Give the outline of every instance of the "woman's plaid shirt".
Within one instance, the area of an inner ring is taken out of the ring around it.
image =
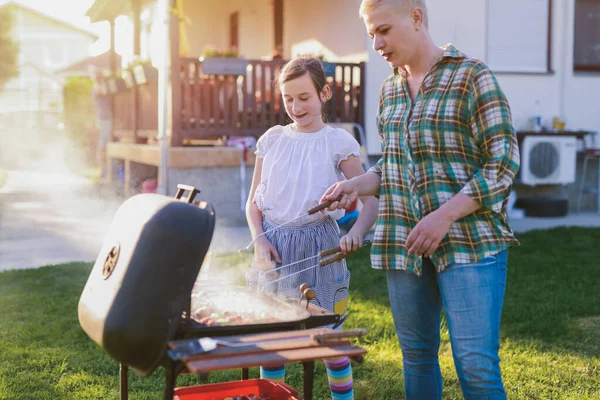
[[[370,171],[381,175],[380,204],[371,255],[372,267],[382,269],[401,269],[421,275],[422,257],[408,254],[404,242],[420,219],[438,208],[458,193],[466,194],[483,206],[478,211],[455,222],[431,259],[439,273],[452,264],[475,262],[519,243],[508,224],[505,207],[513,180],[519,168],[519,152],[508,103],[493,74],[481,61],[467,57],[451,45],[446,45],[443,54],[425,77],[414,102],[411,101],[404,70],[397,70],[383,82],[377,120],[378,129],[383,143],[383,156]]]

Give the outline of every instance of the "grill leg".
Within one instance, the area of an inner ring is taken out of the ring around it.
[[[314,365],[315,365],[314,361],[303,362],[303,384],[304,400],[312,400],[313,396],[314,371]]]
[[[172,400],[174,395],[174,391],[176,383],[177,372],[175,366],[173,362],[169,361],[165,367],[165,381],[164,396],[164,400]]]
[[[120,365],[120,399],[123,400],[128,400],[128,366],[121,364]]]

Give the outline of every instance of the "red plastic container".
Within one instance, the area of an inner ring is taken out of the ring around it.
[[[259,396],[266,397],[270,400],[299,400],[298,393],[293,389],[284,383],[279,383],[266,379],[252,379],[248,380],[236,381],[216,384],[176,388],[174,394],[174,400],[223,400],[229,397],[254,395]]]
[[[157,180],[155,179],[147,179],[142,182],[141,188],[141,192],[144,193],[156,193],[157,189]]]

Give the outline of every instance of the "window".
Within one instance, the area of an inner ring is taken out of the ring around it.
[[[488,0],[487,21],[487,63],[494,72],[519,73],[544,73],[551,72],[551,40],[552,0]]]
[[[600,2],[597,0],[575,0],[574,51],[574,71],[585,71],[600,72]]]

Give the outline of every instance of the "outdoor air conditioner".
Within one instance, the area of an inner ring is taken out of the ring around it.
[[[523,184],[535,186],[536,185],[566,184],[575,182],[577,141],[576,137],[554,136],[526,136],[522,142],[521,155],[521,180]]]

